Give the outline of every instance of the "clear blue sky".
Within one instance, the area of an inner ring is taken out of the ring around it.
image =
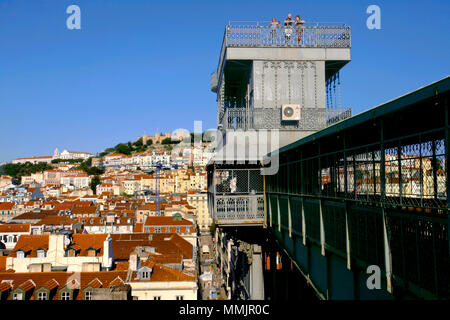
[[[332,1],[194,0],[190,1],[110,0],[38,0],[0,0],[0,162],[23,156],[50,155],[55,148],[84,151],[95,153],[121,142],[133,140],[145,131],[149,134],[183,128],[193,131],[193,120],[203,120],[204,129],[216,127],[216,97],[210,90],[210,73],[216,69],[225,24],[230,20],[268,20],[273,16],[283,19],[288,12],[299,14],[307,21],[344,22],[352,26],[352,61],[341,71],[342,87],[342,105],[354,108],[354,114],[449,75],[450,68],[449,19],[450,1]],[[67,30],[66,25],[66,7],[76,3],[81,9],[82,30]],[[366,29],[366,9],[371,3],[381,7],[381,30]]]

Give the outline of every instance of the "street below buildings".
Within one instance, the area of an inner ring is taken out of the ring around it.
[[[199,243],[200,247],[199,253],[200,257],[200,279],[199,284],[200,296],[202,300],[225,300],[227,297],[226,293],[223,287],[224,281],[217,266],[217,258],[215,254],[215,245],[214,240],[209,232],[205,232],[200,235]],[[204,252],[203,250],[204,246],[208,246],[209,252]]]

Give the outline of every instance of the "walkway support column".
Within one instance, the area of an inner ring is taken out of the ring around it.
[[[381,204],[383,227],[384,253],[385,257],[385,263],[387,286],[387,291],[393,294],[392,281],[392,259],[389,240],[387,219],[385,209],[385,199],[386,195],[385,184],[386,178],[385,162],[386,160],[385,155],[384,132],[384,124],[382,119],[380,122],[380,184],[381,200]]]
[[[251,276],[251,300],[264,300],[264,287],[263,266],[263,262],[262,251],[261,246],[257,245],[253,245],[252,255]]]

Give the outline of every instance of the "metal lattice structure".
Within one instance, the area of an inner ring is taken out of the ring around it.
[[[343,259],[351,270],[356,267],[364,268],[371,264],[381,267],[387,283],[387,292],[395,292],[405,290],[417,296],[433,298],[450,298],[449,219],[449,173],[448,152],[450,144],[449,129],[449,117],[450,77],[447,78],[337,124],[281,149],[270,156],[279,156],[279,169],[276,175],[266,177],[267,224],[271,226],[280,242],[290,250],[294,250],[285,240],[284,232],[300,237],[302,244],[311,243],[317,245],[325,256],[326,251]],[[318,290],[325,296],[328,289],[319,285]]]
[[[224,129],[235,129],[248,130],[253,129],[257,130],[262,129],[284,129],[305,130],[318,131],[345,119],[351,117],[351,108],[301,108],[301,120],[293,123],[284,123],[281,120],[281,109],[269,108],[252,109],[251,111],[244,108],[227,108],[222,119],[222,124]]]
[[[210,201],[213,205],[214,218],[217,224],[228,225],[247,223],[257,223],[262,224],[264,221],[264,212],[263,179],[259,169],[216,169],[213,173],[209,173],[214,177],[207,180],[211,183],[210,188],[214,190],[210,194]]]

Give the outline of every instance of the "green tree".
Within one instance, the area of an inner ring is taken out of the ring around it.
[[[30,163],[31,162],[27,162],[23,164],[15,164],[9,163],[2,166],[2,171],[7,175],[17,179],[21,179],[22,176],[28,176],[32,174],[32,173],[41,172],[53,169],[53,167],[47,163],[42,162],[34,164]]]
[[[119,143],[119,144],[115,146],[115,152],[124,154],[129,155],[131,154],[132,149],[130,144]]]
[[[94,194],[96,194],[96,189],[97,185],[101,184],[101,183],[100,179],[98,175],[95,175],[92,179],[90,183],[90,187]]]
[[[96,167],[92,167],[92,157],[87,160],[81,163],[80,166],[77,167],[78,170],[81,170],[85,172],[89,175],[100,175],[104,173],[104,170],[100,168]]]
[[[140,138],[132,144],[134,145],[132,146],[139,147],[143,146],[143,142],[142,138]]]
[[[173,140],[170,138],[166,138],[162,140],[161,144],[164,145],[177,144],[181,142],[179,141]]]

